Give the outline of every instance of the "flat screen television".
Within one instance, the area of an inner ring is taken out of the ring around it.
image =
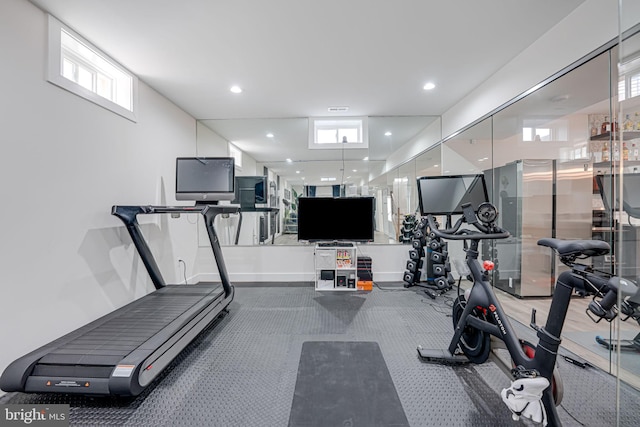
[[[181,157],[176,159],[176,200],[188,200],[203,203],[216,202],[222,200],[233,200],[234,196],[234,159],[231,157]]]
[[[622,187],[623,192],[622,197],[622,209],[630,216],[634,218],[640,218],[640,174],[627,173],[629,174],[623,174]],[[620,210],[619,195],[613,196],[614,191],[616,192],[619,190],[613,188],[613,180],[617,186],[620,184],[619,175],[596,175],[596,180],[599,191],[602,197],[606,211],[616,210]]]
[[[336,198],[326,197],[299,197],[298,202],[298,240],[313,242],[353,241],[358,242],[368,242],[374,240],[374,210],[375,202],[373,197],[340,197]]]
[[[488,195],[484,175],[480,174],[472,174],[470,175],[458,175],[421,177],[417,179],[420,211],[422,215],[459,215],[464,214],[461,205],[467,203],[471,203],[475,211],[481,203],[488,201]]]
[[[267,207],[267,202],[268,198],[267,191],[268,185],[267,176],[235,176],[235,195],[232,203],[240,205],[242,211],[250,211],[259,208]]]

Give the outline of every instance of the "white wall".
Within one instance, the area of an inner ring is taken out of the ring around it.
[[[26,0],[0,1],[0,46],[4,66],[0,67],[1,96],[0,101],[0,175],[2,201],[0,255],[0,310],[3,326],[0,330],[0,371],[21,355],[147,293],[153,287],[120,221],[109,213],[113,204],[174,204],[175,157],[195,155],[195,120],[144,84],[140,83],[138,123],[134,123],[45,81],[46,15]],[[142,225],[167,281],[174,281],[177,271],[176,258],[181,257],[192,263],[196,258],[195,229],[184,217],[178,221],[165,217],[145,218]]]

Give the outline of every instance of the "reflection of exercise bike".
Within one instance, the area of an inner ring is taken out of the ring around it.
[[[595,274],[586,266],[576,263],[576,259],[607,254],[610,249],[608,244],[602,241],[582,240],[567,241],[555,239],[541,239],[537,244],[555,249],[563,263],[572,268],[558,277],[546,325],[540,328],[535,322],[535,309],[532,313],[530,326],[537,331],[539,342],[534,346],[518,338],[489,282],[489,275],[494,263],[485,260],[482,266],[478,260],[479,240],[508,238],[510,234],[496,225],[497,211],[491,203],[482,203],[475,213],[470,203],[462,205],[464,215],[449,229],[439,229],[432,215],[427,216],[431,232],[444,239],[453,240],[463,240],[466,253],[466,261],[473,283],[472,287],[456,299],[453,308],[454,335],[447,350],[429,350],[417,347],[421,360],[450,364],[469,363],[483,363],[488,359],[491,348],[491,334],[503,341],[513,362],[511,373],[514,379],[510,388],[502,390],[502,398],[512,412],[514,419],[523,417],[554,426],[561,425],[556,408],[562,397],[561,382],[558,374],[554,373],[562,328],[574,288],[583,290],[586,283],[591,284],[604,291],[604,298],[594,302],[603,310],[591,313],[608,315],[616,303],[618,291],[623,291],[625,295],[634,294],[637,289],[633,283],[616,277],[608,279]],[[472,225],[474,229],[462,228],[463,223]]]
[[[640,324],[640,290],[628,298],[623,300],[620,305],[619,312],[622,316],[621,320],[626,321],[630,319],[635,320]],[[613,340],[599,336],[595,337],[596,342],[609,350],[616,350],[618,345],[619,345],[622,350],[640,351],[640,332],[633,339]],[[615,318],[616,312],[612,312],[610,316],[604,318],[610,322]],[[590,303],[590,308],[594,302]],[[599,318],[596,322],[600,320]]]
[[[633,245],[636,244],[638,233],[638,225],[632,223],[631,219],[640,219],[640,193],[638,189],[640,185],[640,174],[634,173],[626,173],[622,175],[596,175],[595,179],[605,208],[604,212],[623,211],[627,216],[629,223],[623,233],[632,233],[632,237],[627,241]],[[619,310],[622,321],[635,320],[640,324],[640,290],[633,295],[622,301]],[[614,349],[619,345],[622,350],[631,350],[640,351],[640,332],[633,339],[614,341],[599,336],[595,337],[596,342],[609,350]],[[627,260],[628,265],[632,265],[631,269],[627,266],[625,271],[620,272],[620,275],[636,277],[635,257]],[[611,321],[616,317],[617,312],[612,312],[605,316],[593,320],[597,322],[603,319]],[[622,186],[623,199],[618,198],[619,193],[615,188]],[[635,254],[635,250],[630,251],[627,247],[626,254]],[[593,301],[589,306],[590,310],[594,305]],[[640,277],[636,282],[640,284]]]

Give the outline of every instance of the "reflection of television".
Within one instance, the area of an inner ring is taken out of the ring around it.
[[[630,174],[623,174],[622,186],[623,194],[622,207],[625,212],[632,217],[636,218],[640,218],[640,174]],[[596,179],[599,191],[602,197],[606,211],[616,210],[620,210],[619,196],[611,197],[614,191],[613,184],[614,178],[616,186],[620,185],[619,175],[596,175]],[[616,194],[619,190],[616,187]],[[612,204],[615,199],[615,206]]]
[[[489,201],[484,176],[481,174],[474,175],[437,176],[421,177],[417,179],[420,211],[422,215],[432,214],[433,215],[459,215],[464,214],[461,205],[467,203],[471,203],[475,211],[481,203]]]
[[[259,208],[267,207],[267,189],[268,185],[267,180],[267,176],[237,176],[235,179],[235,196],[232,203],[239,204],[242,211],[250,211]]]
[[[298,240],[314,242],[321,241],[355,241],[359,242],[374,241],[374,197],[366,197],[332,198],[326,197],[299,197],[298,202]]]
[[[232,200],[234,196],[234,159],[230,157],[193,157],[189,158],[176,158],[176,200],[190,200],[202,203],[213,202],[221,200]]]

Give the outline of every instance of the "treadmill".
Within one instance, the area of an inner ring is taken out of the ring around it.
[[[217,215],[223,213],[236,213],[239,207],[197,204],[196,206],[173,207],[165,206],[113,206],[112,213],[123,221],[150,276],[156,290],[12,362],[5,370],[0,378],[0,388],[7,392],[41,393],[46,392],[97,395],[136,396],[144,390],[190,342],[217,318],[225,314],[234,294],[234,289],[229,281],[219,241],[212,223]],[[157,264],[140,230],[137,216],[144,214],[164,214],[170,213],[198,213],[203,216],[222,284],[166,285]]]

